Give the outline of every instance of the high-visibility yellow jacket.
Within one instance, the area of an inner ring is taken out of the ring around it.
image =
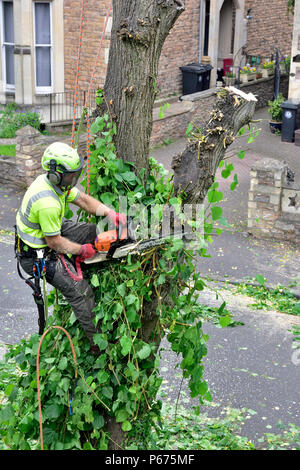
[[[47,246],[45,236],[54,236],[61,233],[61,228],[62,220],[65,214],[66,204],[70,202],[74,202],[79,197],[80,193],[79,189],[75,187],[64,193],[58,186],[53,186],[49,181],[46,174],[38,176],[30,186],[24,195],[21,206],[17,214],[16,220],[17,226],[17,232],[20,238],[28,245],[33,248],[38,249],[43,248]]]

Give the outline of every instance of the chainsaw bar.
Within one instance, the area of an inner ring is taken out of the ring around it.
[[[137,254],[152,248],[153,247],[162,245],[172,238],[180,239],[184,237],[185,233],[181,233],[176,236],[174,233],[172,236],[158,238],[154,238],[147,240],[142,240],[137,242],[131,243],[126,244],[117,248],[116,249],[111,257],[108,257],[108,252],[97,253],[94,257],[87,259],[84,261],[86,264],[90,264],[102,262],[106,261],[110,259],[116,259],[124,257],[128,254]]]

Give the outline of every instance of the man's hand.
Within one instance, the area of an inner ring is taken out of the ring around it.
[[[123,226],[127,226],[127,218],[125,214],[121,214],[114,211],[115,210],[110,210],[107,215],[107,216],[112,223],[118,228],[120,222]]]
[[[93,248],[92,244],[86,244],[82,245],[79,253],[78,258],[80,262],[84,262],[87,259],[91,258],[97,253],[95,249]]]

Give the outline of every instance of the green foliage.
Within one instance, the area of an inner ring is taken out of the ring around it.
[[[295,0],[287,0],[287,16],[289,13],[294,14],[295,2]]]
[[[279,285],[274,288],[269,288],[265,285],[266,279],[259,275],[255,278],[259,285],[259,286],[247,284],[241,284],[236,288],[236,292],[244,294],[255,299],[255,302],[251,304],[252,308],[267,310],[275,310],[280,312],[298,316],[300,316],[300,302],[287,287],[281,286]]]
[[[173,407],[167,407],[163,412],[162,427],[156,426],[153,430],[150,450],[168,449],[175,450],[254,450],[255,446],[249,439],[238,434],[247,413],[246,409],[239,410],[233,409],[227,409],[224,419],[209,418],[206,414],[188,414],[185,408],[181,407],[176,412],[176,416]]]
[[[204,230],[197,247],[187,248],[181,240],[172,239],[162,247],[149,249],[143,256],[130,255],[114,263],[94,265],[86,272],[95,295],[95,323],[101,326],[94,339],[100,350],[100,357],[94,358],[89,352],[89,343],[70,308],[59,295],[49,294],[48,303],[54,307],[47,326],[58,325],[65,327],[72,339],[78,362],[78,382],[74,378],[74,363],[69,341],[60,331],[52,330],[44,337],[39,363],[44,437],[44,448],[52,450],[71,449],[107,449],[110,439],[105,424],[108,416],[118,423],[132,444],[138,440],[141,447],[148,445],[150,425],[159,419],[162,402],[156,398],[162,379],[159,373],[159,358],[157,350],[162,337],[166,336],[173,350],[181,359],[180,365],[183,375],[188,381],[191,397],[199,399],[199,404],[212,399],[203,375],[203,359],[207,353],[207,337],[202,330],[202,320],[206,316],[199,306],[198,295],[206,286],[195,269],[193,262],[196,256],[207,256],[206,245],[212,242],[215,221],[225,224],[219,204],[223,197],[216,181],[208,193],[208,213],[204,220]],[[158,225],[162,219],[162,206],[170,204],[181,207],[185,194],[174,197],[172,177],[151,157],[149,175],[143,170],[137,173],[133,164],[117,158],[114,142],[116,127],[108,113],[96,118],[91,127],[95,142],[91,145],[90,175],[85,175],[82,184],[92,196],[119,211],[119,197],[126,196],[129,209],[140,203],[146,208],[146,220],[152,208],[158,208],[157,215]],[[39,449],[40,434],[37,395],[36,359],[40,336],[34,334],[29,340],[24,340],[11,348],[7,358],[7,366],[2,369],[0,382],[3,401],[0,416],[0,431],[5,447],[12,449]],[[233,323],[223,303],[213,316],[221,328]],[[103,98],[99,90],[96,103],[100,104]],[[78,211],[81,220],[87,220],[87,215]],[[226,173],[232,173],[233,167],[225,166]],[[151,321],[148,333],[145,317]],[[222,233],[217,227],[216,233]]]
[[[284,96],[280,93],[277,99],[268,102],[269,107],[268,110],[273,120],[277,122],[281,122],[282,120],[282,110],[281,105],[285,100]]]
[[[11,156],[16,156],[16,145],[0,145],[0,155]]]
[[[39,114],[36,112],[29,112],[21,111],[15,103],[10,103],[6,105],[4,110],[0,112],[0,138],[12,138],[16,136],[16,131],[21,128],[29,125],[39,130],[41,123]]]

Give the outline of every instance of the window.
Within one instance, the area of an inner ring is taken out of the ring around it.
[[[13,5],[13,1],[2,1],[2,9],[1,13],[2,19],[2,56],[3,76],[3,80],[6,89],[14,89],[15,82],[14,65],[14,28]]]
[[[52,92],[52,45],[51,22],[51,4],[48,2],[34,2],[34,23],[35,55],[35,72],[36,92],[41,93]]]
[[[204,44],[203,55],[206,56],[208,55],[209,45],[209,36],[210,16],[210,0],[206,0],[205,5],[205,21],[204,40]]]

